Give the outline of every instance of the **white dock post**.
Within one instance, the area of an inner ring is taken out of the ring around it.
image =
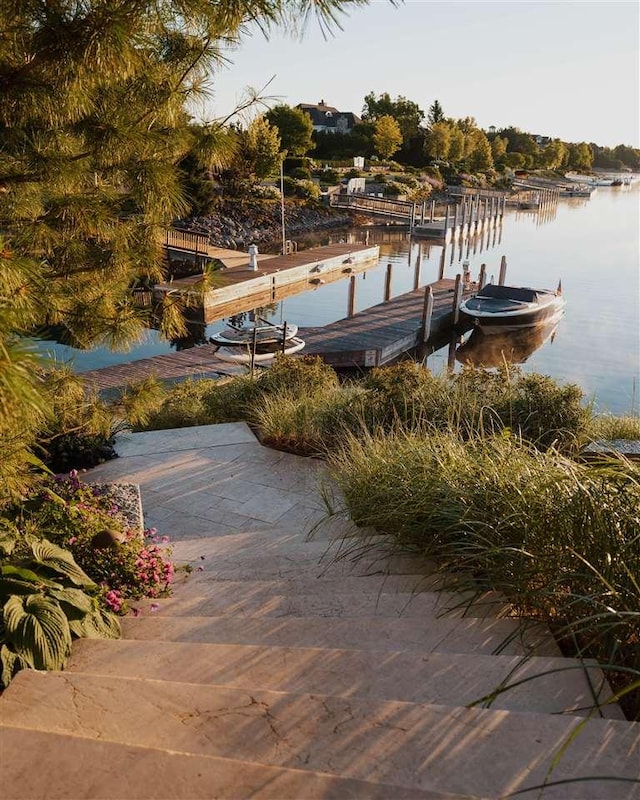
[[[248,248],[249,262],[249,269],[253,271],[258,271],[258,258],[257,260],[258,252],[258,248],[255,244],[251,244]]]

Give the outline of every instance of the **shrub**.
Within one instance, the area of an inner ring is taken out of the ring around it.
[[[338,386],[337,373],[317,356],[304,356],[300,358],[286,355],[278,355],[275,359],[273,365],[259,376],[258,383],[258,389],[261,394],[272,394],[280,392],[288,394],[297,394],[303,397],[312,395],[319,390]]]
[[[289,171],[288,175],[294,179],[303,180],[311,180],[311,174],[310,170],[306,167],[297,167]]]
[[[116,419],[110,406],[94,394],[87,395],[83,378],[73,373],[69,367],[60,367],[45,373],[44,388],[51,400],[52,414],[38,434],[38,446],[44,452],[43,461],[53,472],[66,472],[70,470],[91,467],[116,456],[113,447],[116,434],[121,427]]]
[[[189,379],[172,387],[167,392],[161,405],[154,410],[150,410],[144,423],[139,420],[133,426],[134,430],[156,430],[209,424],[209,415],[207,403],[205,398],[213,381],[203,379],[199,380]]]
[[[118,403],[128,422],[134,428],[139,426],[144,427],[155,413],[159,410],[166,397],[166,389],[154,375],[135,382],[128,383],[118,402]]]
[[[298,180],[289,176],[285,176],[283,181],[285,196],[290,197],[295,197],[307,200],[318,200],[321,194],[319,186],[311,180]]]

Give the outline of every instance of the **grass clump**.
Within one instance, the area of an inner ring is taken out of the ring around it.
[[[640,694],[630,690],[640,673],[640,467],[622,459],[594,464],[580,464],[551,448],[543,453],[506,432],[495,436],[480,436],[464,441],[457,432],[401,433],[357,439],[352,436],[331,461],[333,474],[344,494],[349,513],[357,524],[395,535],[398,541],[438,560],[445,571],[468,577],[481,588],[500,591],[509,599],[518,615],[547,622],[573,655],[596,658],[608,669],[611,684],[626,695],[624,703],[630,717],[640,718]]]
[[[591,440],[640,440],[640,417],[636,416],[624,416],[620,417],[608,415],[596,415],[590,422],[588,433]]]

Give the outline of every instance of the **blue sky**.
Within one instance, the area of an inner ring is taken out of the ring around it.
[[[354,9],[331,38],[325,40],[315,23],[310,24],[302,40],[275,31],[267,42],[259,31],[247,38],[241,48],[228,55],[233,62],[213,76],[213,95],[198,115],[207,118],[226,116],[242,98],[248,85],[259,89],[273,78],[266,92],[287,104],[326,102],[343,111],[361,112],[366,93],[404,95],[426,111],[437,98],[448,117],[473,116],[481,127],[513,125],[526,131],[574,142],[586,141],[608,146],[622,143],[640,147],[640,5],[636,2],[527,2],[520,0],[505,2],[431,2],[427,0],[408,0],[396,9],[384,0],[373,0],[368,7]]]

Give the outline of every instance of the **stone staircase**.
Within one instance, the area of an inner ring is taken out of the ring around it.
[[[77,641],[66,672],[21,672],[0,700],[0,797],[6,800],[200,798],[279,800],[401,800],[523,797],[609,800],[640,797],[640,726],[624,720],[598,667],[562,657],[546,628],[520,625],[498,596],[476,597],[431,573],[428,561],[389,552],[385,536],[360,537],[340,517],[327,520],[318,490],[323,463],[263,449],[244,424],[232,424],[130,435],[117,445],[121,457],[90,472],[87,480],[135,482],[141,486],[146,522],[172,537],[175,561],[192,565],[192,573],[179,578],[172,598],[139,604],[140,616],[125,618],[122,641]]]

